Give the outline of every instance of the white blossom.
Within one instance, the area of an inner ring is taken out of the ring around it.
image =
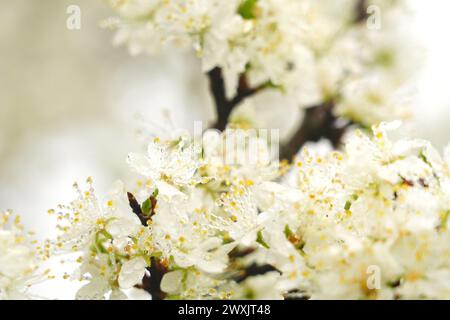
[[[77,261],[80,265],[78,271],[71,277],[81,281],[86,280],[90,281],[77,292],[77,299],[99,299],[104,298],[106,294],[111,292],[111,298],[125,297],[121,289],[128,289],[141,282],[149,259],[144,256],[152,250],[150,230],[142,225],[137,215],[133,213],[128,202],[123,183],[119,181],[115,184],[113,189],[104,202],[98,200],[89,178],[90,189],[84,192],[77,186],[78,197],[68,206],[60,206],[57,213],[60,222],[58,227],[62,232],[56,244],[57,249],[62,253],[73,252],[79,254]]]
[[[128,163],[133,170],[149,179],[158,189],[160,194],[164,196],[171,197],[178,195],[183,195],[180,189],[192,186],[195,183],[193,179],[194,175],[201,165],[200,158],[200,150],[197,144],[180,136],[179,140],[162,142],[157,138],[148,145],[147,155],[132,153],[128,155]]]
[[[24,231],[19,216],[13,216],[12,212],[9,211],[5,212],[0,212],[0,300],[7,299],[29,299],[34,297],[28,290],[30,286],[37,283],[42,277],[37,272],[39,258],[35,248],[31,244],[26,233]]]

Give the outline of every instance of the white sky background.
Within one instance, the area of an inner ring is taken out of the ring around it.
[[[53,19],[45,17],[48,13],[32,8],[33,14],[47,20],[44,30],[16,24],[18,17],[12,10],[0,10],[0,30],[6,22],[5,34],[0,34],[0,52],[5,52],[1,46],[6,43],[10,48],[11,61],[20,61],[16,71],[21,74],[20,63],[34,58],[31,64],[42,79],[33,80],[44,95],[60,93],[62,98],[47,99],[38,97],[14,106],[0,105],[13,115],[12,120],[17,126],[14,134],[21,137],[8,151],[6,157],[0,152],[0,209],[13,208],[24,217],[26,224],[44,237],[53,234],[53,219],[46,215],[47,209],[60,203],[69,201],[73,195],[71,185],[76,180],[83,182],[87,176],[93,175],[99,190],[105,190],[115,178],[124,175],[126,153],[140,147],[135,141],[133,115],[137,112],[157,123],[163,121],[159,110],[163,108],[171,110],[175,122],[188,128],[195,119],[212,119],[212,109],[204,114],[204,105],[210,104],[204,79],[192,78],[192,69],[197,67],[196,62],[182,63],[186,60],[169,55],[163,58],[129,57],[123,48],[114,50],[110,45],[112,33],[108,31],[98,31],[97,21],[111,13],[102,3],[92,5],[98,0],[61,0],[56,5],[54,0],[34,1],[35,5],[46,3],[54,10]],[[415,33],[425,49],[425,62],[418,81],[418,94],[414,109],[416,118],[414,126],[410,126],[410,134],[428,139],[441,148],[450,138],[450,1],[438,0],[410,0],[416,12],[415,24],[411,32]],[[65,7],[70,4],[80,4],[83,16],[83,30],[78,34],[59,29],[65,23]],[[54,112],[47,117],[35,118],[29,123],[19,125],[23,118],[15,116],[13,112],[22,109],[26,115],[32,110],[45,107]],[[33,55],[20,57],[15,51],[18,29],[32,37],[34,42],[25,40],[23,45],[31,50]],[[0,151],[13,136],[0,125]],[[13,9],[24,11],[30,4],[30,0],[10,0]],[[63,91],[67,78],[79,77],[80,84],[72,88],[67,81],[68,92]],[[69,111],[74,108],[79,108],[89,102],[93,104],[74,116]],[[66,65],[64,72],[55,74],[46,67],[56,65],[59,71]],[[48,73],[56,78],[55,82],[45,83]],[[46,62],[39,54],[55,54]],[[28,89],[17,90],[20,97],[29,94]],[[2,60],[0,64],[0,91],[2,84]],[[60,296],[70,298],[72,294],[67,290]],[[63,100],[68,94],[73,103]],[[87,82],[88,77],[94,79],[93,83]],[[92,6],[96,14],[90,12]],[[67,51],[68,45],[72,51]],[[42,124],[37,128],[32,126]]]
[[[414,32],[416,32],[420,41],[424,46],[426,51],[425,62],[419,80],[418,87],[419,93],[415,110],[416,122],[414,136],[430,139],[437,145],[444,146],[450,139],[450,40],[450,1],[436,0],[413,0],[412,2],[416,10],[416,20]]]

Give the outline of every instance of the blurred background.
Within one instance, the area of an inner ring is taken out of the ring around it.
[[[113,14],[109,7],[100,0],[0,0],[0,209],[12,208],[23,217],[25,224],[43,237],[52,236],[54,220],[46,215],[47,209],[71,200],[73,193],[71,186],[75,180],[83,182],[88,176],[94,176],[97,190],[103,191],[116,179],[126,175],[125,161],[127,153],[139,148],[138,134],[144,122],[156,127],[169,115],[175,125],[190,129],[194,120],[212,121],[214,114],[205,77],[200,74],[200,67],[196,59],[187,53],[167,52],[156,57],[131,57],[125,48],[112,48],[112,31],[101,29],[98,23]],[[435,0],[412,0],[414,27],[410,30],[423,46],[425,61],[417,81],[417,95],[414,101],[415,123],[406,126],[409,135],[429,139],[440,149],[450,140],[450,89],[450,47],[447,42],[450,21],[447,17],[450,7],[450,2]],[[68,30],[66,26],[68,5],[78,5],[81,9],[81,30]]]

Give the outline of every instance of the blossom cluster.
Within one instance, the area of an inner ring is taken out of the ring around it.
[[[325,157],[310,155],[305,149],[297,164],[296,189],[300,192],[290,208],[280,210],[277,218],[263,234],[268,245],[278,248],[283,233],[294,248],[293,257],[301,255],[304,266],[288,276],[301,278],[295,289],[305,293],[312,298],[362,299],[367,298],[390,299],[448,298],[450,294],[448,229],[450,184],[448,148],[444,160],[427,141],[413,140],[390,141],[386,133],[398,124],[392,123],[375,126],[372,139],[357,131],[348,139],[344,152],[332,152]]]
[[[170,45],[193,48],[201,60],[203,72],[207,72],[215,68],[220,68],[224,77],[228,98],[235,96],[243,75],[249,87],[263,89],[245,101],[240,113],[234,117],[234,121],[246,121],[254,126],[260,124],[267,128],[267,119],[259,119],[252,110],[285,107],[285,114],[289,114],[289,108],[310,107],[332,100],[337,106],[334,111],[337,115],[369,127],[380,122],[405,118],[409,116],[408,102],[403,92],[414,69],[409,67],[416,62],[413,45],[408,43],[408,35],[400,28],[405,6],[402,1],[375,0],[371,1],[351,0],[337,1],[325,0],[211,0],[108,0],[121,17],[109,23],[118,29],[114,40],[115,44],[127,44],[131,54],[148,53],[153,54]],[[369,5],[377,7],[372,18],[366,10]]]
[[[219,138],[214,146],[207,138],[202,144],[186,134],[174,139],[153,139],[146,154],[129,154],[128,161],[130,168],[141,176],[126,184],[118,182],[103,200],[97,198],[90,178],[87,190],[83,191],[76,185],[77,196],[74,201],[51,212],[58,216],[60,235],[54,246],[62,252],[76,252],[79,269],[70,277],[87,283],[77,293],[78,299],[127,298],[126,290],[133,287],[146,288],[143,280],[156,281],[158,271],[162,277],[158,284],[163,296],[169,299],[272,299],[295,298],[328,299],[375,299],[450,298],[450,254],[448,222],[450,211],[450,152],[443,157],[427,142],[419,140],[391,140],[386,133],[399,125],[394,122],[374,126],[372,138],[359,131],[349,134],[343,152],[333,151],[320,156],[305,147],[288,172],[281,165],[274,173],[270,162],[218,162],[217,153],[203,150],[224,150]],[[233,146],[232,151],[240,155],[248,144]],[[250,139],[259,139],[241,130],[236,130]],[[220,138],[232,134],[233,129],[227,129]]]

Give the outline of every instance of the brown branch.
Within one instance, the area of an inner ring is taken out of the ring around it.
[[[225,83],[223,78],[221,69],[217,67],[208,72],[210,88],[213,98],[217,114],[217,118],[216,122],[213,127],[217,129],[222,131],[225,129],[229,115],[231,114],[231,107],[226,97],[225,88]]]
[[[246,76],[242,74],[239,80],[239,83],[237,95],[230,101],[229,102],[232,107],[233,108],[242,102],[242,101],[251,96],[268,87],[268,83],[265,83],[258,86],[254,88],[249,87]]]
[[[306,142],[311,141],[317,141],[323,138],[329,139],[335,147],[339,146],[341,138],[347,128],[337,126],[337,120],[332,111],[334,103],[330,101],[317,106],[306,109],[302,123],[292,137],[289,142],[282,147],[280,153],[281,159],[291,160]],[[220,68],[215,68],[208,73],[211,91],[213,96],[217,112],[217,121],[213,127],[222,131],[226,128],[230,114],[236,106],[246,98],[267,87],[266,83],[255,88],[250,88],[247,83],[245,75],[241,75],[237,94],[232,100],[227,100],[225,93],[225,86]]]
[[[355,19],[354,21],[356,24],[364,21],[368,18],[367,9],[368,5],[367,0],[358,0],[356,4],[355,13]]]
[[[260,275],[263,275],[269,272],[276,271],[280,273],[280,271],[274,267],[268,264],[262,264],[262,265],[255,263],[253,263],[247,266],[232,278],[232,280],[237,281],[235,282],[240,283],[248,279],[248,278]]]
[[[159,261],[155,257],[151,257],[151,266],[146,269],[149,271],[150,275],[145,274],[142,284],[141,289],[143,289],[151,294],[153,300],[165,300],[166,295],[161,289],[161,282],[163,277],[168,271],[166,267]]]
[[[286,159],[291,162],[296,154],[303,146],[307,141],[316,142],[323,138],[330,140],[330,141],[336,149],[340,146],[342,137],[346,130],[351,125],[351,121],[340,127],[337,120],[333,113],[334,102],[330,101],[317,106],[311,107],[306,109],[300,126],[287,143],[281,147],[280,154],[280,159]]]
[[[127,195],[130,207],[132,208],[133,213],[135,213],[139,219],[142,225],[147,226],[147,222],[148,218],[143,214],[141,206],[138,202],[134,196],[134,195],[129,192],[128,191]]]
[[[236,96],[231,99],[226,98],[225,83],[223,78],[222,71],[218,66],[207,73],[208,76],[210,87],[214,102],[217,114],[217,118],[216,122],[213,126],[213,128],[223,131],[226,127],[230,116],[234,108],[247,98],[267,87],[267,84],[263,84],[254,88],[249,87],[245,74],[240,75],[239,83]]]

